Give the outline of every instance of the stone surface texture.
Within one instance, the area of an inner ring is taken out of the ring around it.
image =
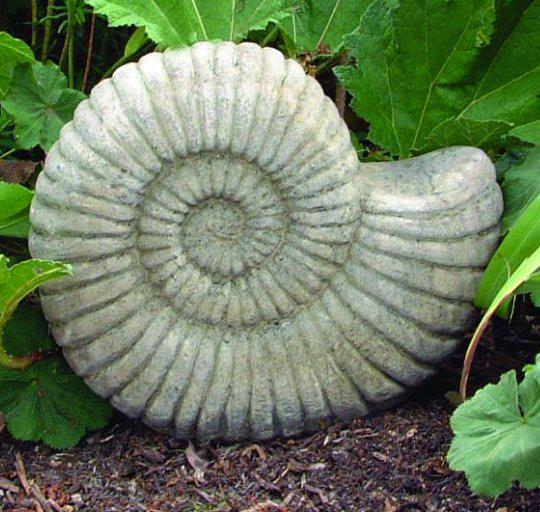
[[[259,439],[308,432],[336,419],[345,421],[393,403],[432,374],[438,364],[454,350],[473,313],[472,301],[481,273],[497,244],[502,201],[492,164],[482,151],[465,147],[450,148],[401,162],[360,164],[345,125],[317,82],[277,51],[252,44],[201,43],[187,49],[153,53],[121,68],[94,88],[88,100],[82,102],[47,157],[32,207],[31,255],[73,263],[74,275],[42,287],[42,303],[53,333],[73,369],[98,393],[123,412],[180,438]]]

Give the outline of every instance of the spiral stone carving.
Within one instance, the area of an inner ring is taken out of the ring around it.
[[[433,373],[437,365],[455,349],[463,330],[469,326],[476,284],[497,243],[502,202],[491,162],[479,149],[453,147],[403,162],[360,164],[346,127],[317,82],[275,50],[251,44],[199,43],[191,48],[150,54],[117,70],[111,79],[102,81],[79,106],[48,155],[32,207],[31,255],[73,263],[74,274],[42,288],[42,304],[53,334],[73,369],[98,393],[123,412],[180,438],[257,439],[308,432],[336,419],[345,421],[393,403]]]

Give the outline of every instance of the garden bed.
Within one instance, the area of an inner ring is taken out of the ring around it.
[[[531,511],[540,509],[540,490],[526,491],[516,486],[496,500],[472,495],[463,475],[451,471],[444,459],[452,436],[447,422],[454,407],[444,394],[457,386],[461,354],[457,354],[445,367],[439,376],[418,392],[412,401],[378,416],[358,420],[347,426],[337,425],[307,438],[275,441],[253,445],[247,443],[230,446],[214,444],[192,448],[182,442],[171,440],[141,425],[118,416],[108,428],[94,433],[75,448],[65,453],[56,452],[43,446],[14,442],[5,430],[1,435],[0,486],[18,488],[18,492],[6,490],[0,498],[0,510],[16,511],[46,509],[47,502],[37,505],[35,501],[49,500],[50,510],[63,511],[283,511],[495,511],[504,512]],[[512,332],[499,333],[497,342],[490,342],[481,350],[475,363],[471,389],[497,379],[500,373],[532,361],[536,346],[522,341],[509,345],[505,339]],[[22,468],[16,469],[16,453],[20,453],[29,485],[36,484],[27,496],[21,483]]]

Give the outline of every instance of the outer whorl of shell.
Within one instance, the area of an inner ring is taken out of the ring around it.
[[[466,327],[477,280],[496,243],[501,202],[491,163],[480,151],[457,147],[406,162],[360,166],[344,123],[315,80],[305,75],[301,67],[276,51],[251,44],[198,44],[190,49],[149,54],[138,63],[125,65],[96,87],[80,106],[46,159],[32,208],[31,254],[72,263],[75,275],[44,287],[41,300],[54,335],[74,370],[99,394],[110,399],[118,409],[179,437],[238,439],[290,435],[314,429],[326,420],[346,420],[390,403],[431,374],[435,365],[455,348],[459,333]]]

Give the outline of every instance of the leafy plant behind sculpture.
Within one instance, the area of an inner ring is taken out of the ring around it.
[[[3,107],[13,118],[15,126],[15,137],[19,148],[29,149],[39,145],[48,151],[57,138],[61,127],[73,117],[74,108],[86,97],[82,92],[67,87],[67,79],[58,67],[52,63],[44,64],[37,62],[31,65],[17,67],[14,71],[10,88],[3,101]]]
[[[195,0],[191,2],[180,2],[173,0],[156,0],[152,2],[134,2],[130,0],[85,0],[88,4],[93,6],[97,13],[106,15],[111,26],[132,25],[145,27],[148,36],[157,43],[161,43],[168,47],[181,47],[205,40],[222,40],[241,41],[250,30],[265,28],[270,21],[276,22],[287,15],[286,9],[294,3],[284,0],[246,0],[242,2],[206,0]]]
[[[13,37],[5,32],[0,32],[0,100],[4,97],[7,92],[9,85],[11,81],[13,72],[16,66],[21,63],[31,63],[35,61],[32,49],[21,40]]]
[[[297,51],[318,52],[337,52],[343,47],[344,36],[358,29],[361,17],[372,0],[329,0],[320,2],[305,0],[288,10],[288,15],[279,19],[278,24],[290,38]]]

